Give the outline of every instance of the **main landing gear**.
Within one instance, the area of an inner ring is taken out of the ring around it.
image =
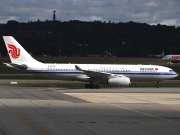
[[[161,87],[160,86],[160,82],[157,81],[156,89],[157,88]]]
[[[99,89],[100,88],[99,84],[89,83],[91,84],[85,84],[84,86],[85,88],[89,88],[94,89],[94,88]]]

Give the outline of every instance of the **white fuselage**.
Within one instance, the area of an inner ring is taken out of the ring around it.
[[[153,81],[157,82],[157,87],[159,87],[159,82],[164,80],[171,79],[179,75],[171,69],[166,67],[154,65],[126,65],[104,64],[45,64],[38,61],[33,58],[12,36],[3,36],[4,42],[5,40],[5,45],[11,61],[11,63],[3,63],[9,67],[17,69],[26,71],[26,72],[34,74],[43,76],[47,78],[54,79],[74,81],[84,81],[89,82],[89,84],[85,84],[85,88],[100,88],[99,83],[104,83],[115,86],[128,86],[131,82],[132,81]]]
[[[176,62],[180,62],[180,55],[166,55],[166,56],[161,59],[165,61]]]
[[[40,65],[34,64],[28,65],[28,63],[24,63],[29,66],[28,67],[27,72],[38,75],[53,79],[65,80],[78,81],[91,81],[89,77],[82,72],[83,71],[76,70],[75,65],[77,65],[83,69],[85,70],[99,72],[104,72],[117,75],[125,75],[125,76],[130,78],[131,81],[161,81],[174,78],[175,77],[179,75],[171,69],[166,67],[153,65],[125,65],[97,64],[38,64]],[[99,81],[101,82],[105,82],[108,78],[104,79],[103,78]]]

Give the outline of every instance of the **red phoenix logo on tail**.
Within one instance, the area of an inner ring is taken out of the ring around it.
[[[11,49],[7,52],[10,53],[11,53],[12,58],[16,59],[17,58],[20,56],[20,49],[15,47],[14,45],[10,44],[8,44],[8,48]]]

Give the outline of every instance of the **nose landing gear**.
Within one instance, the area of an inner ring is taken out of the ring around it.
[[[157,81],[156,89],[157,88],[161,87],[160,86],[160,82]]]

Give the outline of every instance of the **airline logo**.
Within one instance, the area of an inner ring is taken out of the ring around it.
[[[14,45],[10,44],[8,44],[9,51],[7,52],[10,53],[12,58],[15,58],[13,59],[19,58],[20,54],[20,49],[15,47]]]
[[[159,69],[157,68],[153,68],[155,69],[151,68],[140,68],[140,71],[153,71],[153,70],[157,71]]]
[[[172,59],[180,59],[180,55],[176,55],[178,56],[172,56]]]

